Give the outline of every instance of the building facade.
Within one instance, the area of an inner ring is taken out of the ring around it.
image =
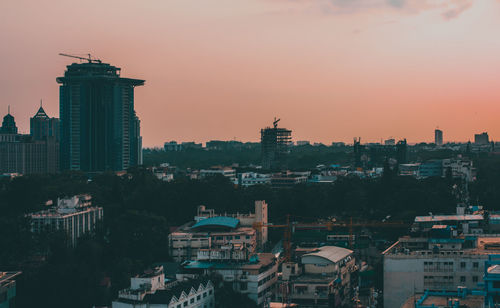
[[[182,264],[180,273],[176,275],[180,279],[202,277],[214,274],[219,275],[222,279],[225,285],[231,286],[234,291],[246,295],[260,307],[265,307],[265,304],[269,302],[277,279],[278,263],[273,253],[260,253],[251,256],[248,260],[203,261],[202,260],[194,261],[188,261]]]
[[[437,146],[442,146],[443,144],[443,131],[438,129],[436,129],[435,132],[435,136],[434,141]]]
[[[63,230],[67,234],[70,245],[74,246],[78,238],[89,232],[95,231],[97,225],[103,218],[103,208],[92,206],[91,197],[88,195],[77,195],[70,198],[58,198],[57,205],[48,209],[29,214],[32,222],[32,232],[40,233],[46,230]]]
[[[215,308],[215,294],[214,287],[210,280],[195,280],[193,279],[180,281],[174,280],[175,281],[166,280],[162,265],[131,278],[131,284],[129,288],[120,291],[117,299],[112,302],[112,308],[137,308],[141,307],[184,308]]]
[[[301,307],[339,307],[348,306],[351,300],[355,284],[355,279],[351,277],[357,270],[353,251],[341,247],[331,246],[324,246],[322,247],[313,249],[301,257],[300,263],[290,262],[284,263],[282,267],[282,278],[283,282],[277,293],[278,299],[283,300],[284,295],[292,302],[297,304]]]
[[[255,212],[247,214],[243,213],[216,215],[213,209],[206,209],[205,206],[199,206],[197,216],[194,217],[194,221],[186,224],[169,234],[169,244],[170,254],[175,261],[179,262],[187,260],[229,260],[233,259],[242,260],[247,260],[256,250],[260,246],[264,245],[268,239],[268,229],[266,225],[268,221],[267,204],[263,201],[255,201]]]
[[[41,106],[39,110],[31,120],[31,131],[32,135],[23,135],[18,133],[14,118],[10,113],[5,116],[0,131],[0,173],[39,174],[49,174],[59,172],[59,160],[58,123],[57,119],[48,117]]]
[[[278,120],[273,121],[273,127],[267,127],[261,130],[261,146],[262,164],[262,168],[267,169],[281,169],[286,168],[288,155],[290,151],[291,141],[291,131],[284,128],[278,128]]]
[[[142,155],[140,129],[140,122],[135,112],[134,105],[134,87],[144,85],[144,80],[125,78],[120,77],[120,68],[105,63],[89,61],[89,63],[74,63],[68,66],[63,77],[58,77],[57,81],[60,85],[60,124],[61,128],[60,159],[62,170],[79,170],[87,172],[100,172],[108,170],[121,171],[140,164]]]

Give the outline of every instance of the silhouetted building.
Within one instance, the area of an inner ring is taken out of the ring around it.
[[[51,118],[47,115],[42,106],[41,105],[35,116],[30,119],[30,134],[34,140],[41,140],[54,139],[55,141],[59,141],[60,132],[59,125],[59,118]]]
[[[61,165],[61,170],[80,170],[88,172],[99,172],[107,170],[121,171],[141,163],[141,150],[140,123],[134,109],[134,87],[144,85],[144,80],[124,78],[120,76],[120,68],[94,60],[89,60],[89,63],[74,63],[68,66],[64,76],[56,78],[60,87]]]
[[[442,146],[443,144],[443,132],[441,130],[437,129],[435,131],[435,144],[438,146]]]
[[[57,118],[49,118],[45,113],[41,107],[37,114],[31,120],[32,127],[31,132],[37,134],[38,138],[34,136],[18,134],[15,124],[14,118],[10,113],[5,116],[0,135],[0,173],[40,174],[55,173],[59,170],[59,144],[56,138],[57,132],[52,131],[57,128]],[[49,125],[53,126],[50,130]]]
[[[396,146],[397,150],[397,156],[396,158],[398,162],[398,164],[403,164],[407,163],[407,142],[405,138],[404,140],[399,140]]]
[[[475,134],[474,139],[474,143],[477,145],[485,145],[489,144],[489,137],[487,132],[484,132],[480,134]]]
[[[286,168],[288,154],[290,153],[291,137],[291,131],[284,128],[277,128],[279,120],[275,120],[273,123],[273,127],[267,127],[261,130],[261,139],[262,167],[265,169],[281,169]]]

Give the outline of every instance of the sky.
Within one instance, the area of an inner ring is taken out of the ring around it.
[[[170,140],[204,142],[210,140],[226,140],[259,141],[261,128],[271,125],[274,117],[281,118],[280,125],[293,130],[292,139],[328,143],[335,141],[352,142],[353,137],[361,137],[364,143],[390,138],[405,138],[411,143],[433,141],[435,127],[444,130],[444,141],[468,141],[477,133],[487,131],[493,141],[500,139],[500,0],[143,0],[89,0],[85,1],[51,0],[37,1],[0,1],[0,115],[6,114],[8,104],[21,132],[29,132],[29,118],[35,114],[42,98],[45,112],[58,118],[59,103],[57,78],[73,60],[59,56],[60,52],[83,55],[89,53],[105,62],[122,68],[122,76],[147,80],[145,86],[136,88],[135,97],[136,111],[140,118],[144,147],[160,146]]]

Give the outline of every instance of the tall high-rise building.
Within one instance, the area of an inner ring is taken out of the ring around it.
[[[287,157],[290,151],[291,139],[291,131],[284,128],[278,128],[278,123],[280,119],[273,121],[273,127],[267,127],[261,130],[261,143],[262,165],[264,169],[280,169],[286,168],[287,161]]]
[[[18,129],[16,125],[14,117],[10,114],[10,105],[8,111],[7,115],[4,116],[1,128],[0,129],[0,133],[5,134],[16,134],[18,133]]]
[[[34,140],[40,141],[41,140],[54,139],[55,141],[59,141],[60,132],[59,125],[59,118],[50,118],[46,113],[41,104],[40,107],[36,114],[30,119],[30,134]]]
[[[443,144],[443,132],[441,130],[437,129],[435,131],[435,144],[438,146],[442,146]]]
[[[68,66],[64,76],[56,79],[60,85],[60,117],[61,137],[60,146],[61,150],[60,159],[62,170],[79,170],[87,172],[101,172],[106,170],[121,171],[141,163],[141,151],[140,122],[134,110],[134,87],[144,85],[144,80],[125,78],[120,77],[120,68],[95,60],[88,59],[89,63],[74,63]]]

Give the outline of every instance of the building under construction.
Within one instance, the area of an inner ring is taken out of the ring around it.
[[[273,123],[273,127],[267,127],[261,130],[261,140],[262,162],[262,167],[265,169],[282,169],[286,168],[288,154],[290,153],[291,137],[291,130],[283,128],[278,128],[278,123],[281,119],[275,119]]]

